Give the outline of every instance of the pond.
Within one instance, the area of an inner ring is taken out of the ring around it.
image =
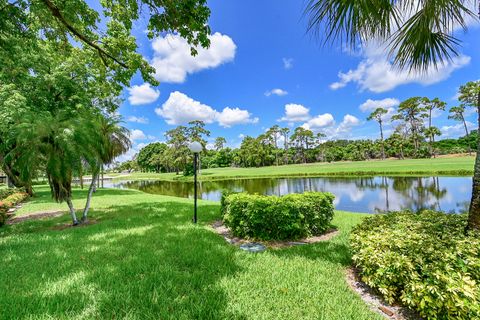
[[[308,191],[327,191],[335,194],[335,206],[337,210],[374,213],[390,210],[410,209],[415,210],[426,208],[455,213],[467,211],[471,194],[472,179],[468,177],[357,177],[353,178],[333,177],[315,177],[313,178],[275,178],[243,179],[199,182],[198,197],[204,199],[218,201],[223,190],[271,195],[283,195],[293,193],[302,193]],[[109,187],[137,189],[147,193],[193,198],[193,182],[151,181],[116,181],[105,183]]]

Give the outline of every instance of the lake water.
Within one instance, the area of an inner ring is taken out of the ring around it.
[[[316,178],[275,178],[245,179],[199,182],[198,194],[199,198],[218,201],[223,190],[271,195],[283,195],[293,193],[302,193],[308,191],[327,191],[335,194],[335,206],[337,210],[375,213],[390,210],[410,209],[415,210],[426,208],[455,213],[467,211],[471,193],[472,179],[468,177],[359,177],[355,178],[325,177]],[[147,193],[193,198],[193,182],[149,181],[120,181],[105,183],[109,187],[137,189]]]

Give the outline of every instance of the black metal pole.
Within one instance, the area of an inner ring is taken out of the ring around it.
[[[194,215],[193,222],[196,223],[197,223],[197,169],[198,153],[194,153]]]

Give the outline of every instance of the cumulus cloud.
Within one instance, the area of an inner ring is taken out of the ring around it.
[[[387,99],[379,100],[375,100],[369,99],[359,106],[359,109],[363,112],[371,112],[380,107],[387,109],[390,108],[398,106],[400,103],[399,99],[393,98],[385,98]]]
[[[288,94],[288,92],[282,89],[278,88],[277,88],[265,92],[264,95],[267,96],[267,97],[272,95],[283,96]]]
[[[127,119],[128,122],[138,123],[143,124],[147,124],[149,122],[148,119],[149,118],[143,117],[129,116]]]
[[[130,131],[130,138],[132,141],[145,140],[147,139],[147,137],[143,131],[138,129],[135,129]]]
[[[329,86],[333,91],[344,87],[351,82],[357,84],[361,91],[368,90],[372,92],[379,93],[389,91],[401,85],[412,83],[424,85],[430,85],[445,80],[456,70],[469,64],[471,59],[469,56],[461,55],[442,65],[428,67],[427,71],[423,73],[397,69],[389,62],[385,56],[369,56],[367,54],[359,64],[356,69],[352,69],[346,72],[338,72],[339,81],[333,83]]]
[[[291,58],[283,58],[282,60],[284,67],[284,69],[288,70],[292,68],[293,68],[293,59]]]
[[[309,113],[310,110],[302,105],[298,104],[289,104],[285,105],[285,115],[277,121],[279,121],[292,123],[306,121],[310,119],[311,117]]]
[[[216,115],[216,111],[211,107],[195,100],[180,92],[176,91],[171,93],[166,102],[159,108],[155,109],[156,114],[164,118],[168,124],[175,125],[184,124],[194,120],[200,120],[206,123],[210,123],[214,122]]]
[[[168,124],[175,125],[185,124],[194,120],[200,120],[209,123],[218,122],[219,125],[225,127],[230,127],[238,124],[257,123],[259,119],[257,118],[252,118],[251,112],[237,108],[226,107],[220,112],[209,106],[201,103],[180,92],[176,91],[171,93],[166,102],[159,108],[155,109],[156,114],[164,118]]]
[[[314,131],[318,131],[326,127],[334,126],[335,122],[334,118],[331,113],[326,113],[324,114],[318,115],[315,117],[309,120],[305,123],[302,126],[307,129]]]
[[[360,125],[360,120],[356,117],[352,115],[348,114],[346,114],[343,119],[343,120],[336,130],[336,133],[344,133],[348,132],[354,127]]]
[[[234,125],[241,124],[256,123],[260,120],[257,117],[253,118],[251,117],[251,113],[246,110],[242,110],[238,108],[234,108],[226,107],[221,112],[217,113],[216,119],[220,126],[226,127],[230,127]]]
[[[140,85],[135,85],[128,89],[129,95],[128,99],[131,105],[140,105],[152,103],[158,99],[160,95],[160,91],[154,89],[147,83]]]
[[[162,82],[177,83],[183,83],[188,75],[205,69],[214,68],[224,63],[230,62],[234,59],[236,51],[236,46],[233,40],[228,36],[217,32],[209,36],[210,40],[210,48],[198,48],[198,54],[192,57],[190,46],[187,41],[178,35],[169,34],[164,37],[159,37],[153,40],[152,46],[154,54],[151,64],[156,70],[155,76],[157,80]]]
[[[457,137],[466,135],[465,134],[465,129],[463,123],[457,123],[459,124],[448,126],[442,126],[440,130],[442,134],[442,137],[447,138]],[[466,120],[466,124],[469,131],[474,130],[476,126],[472,123]]]

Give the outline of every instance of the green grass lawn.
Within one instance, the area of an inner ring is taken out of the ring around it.
[[[191,224],[192,202],[186,199],[147,194],[135,190],[98,190],[93,199],[91,217],[98,223],[86,226],[58,230],[58,226],[70,223],[68,215],[44,220],[30,221],[0,228],[0,256],[2,268],[0,274],[0,307],[2,318],[23,319],[81,319],[329,319],[379,319],[348,286],[344,279],[344,271],[351,264],[348,244],[349,231],[364,215],[337,211],[333,221],[341,233],[330,241],[255,254],[244,252],[228,244],[208,227],[209,223],[219,218],[219,203],[199,201],[199,225]],[[38,196],[24,206],[21,213],[67,207],[52,203],[46,187],[36,187]],[[86,193],[75,190],[74,197],[83,202]]]
[[[346,176],[353,175],[469,175],[473,174],[474,156],[463,156],[461,157],[449,157],[430,159],[382,160],[369,161],[318,163],[264,167],[258,168],[215,168],[202,170],[200,178],[201,180],[217,179],[267,177],[310,176],[333,175],[342,175]],[[151,179],[173,180],[178,178],[183,179],[182,175],[178,176],[174,173],[157,174],[153,173],[133,173],[128,175],[112,174],[107,174],[118,179],[128,179],[132,180]]]

